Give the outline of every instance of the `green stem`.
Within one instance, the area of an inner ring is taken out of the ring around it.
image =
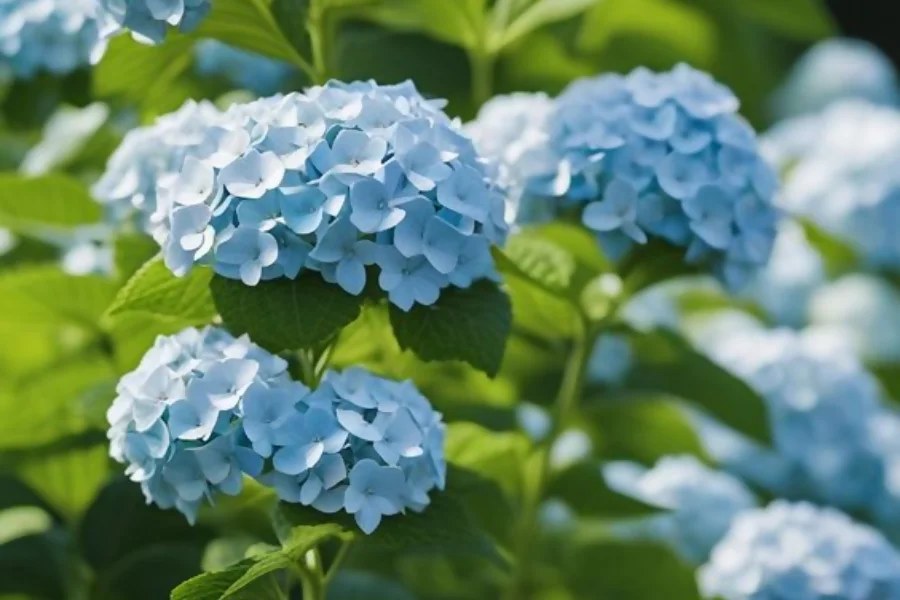
[[[495,55],[482,48],[468,52],[469,56],[471,75],[471,91],[473,104],[476,110],[489,100],[493,94],[493,81],[495,62]]]
[[[313,0],[310,6],[307,23],[307,27],[310,39],[312,58],[313,83],[321,85],[328,81],[330,74],[330,30],[326,21],[325,9],[322,0]]]
[[[352,541],[343,541],[325,576],[324,582],[326,587],[333,580],[350,551],[352,546]]]
[[[538,451],[537,473],[531,485],[526,489],[518,535],[514,547],[516,560],[511,578],[504,595],[505,600],[521,600],[524,596],[524,589],[527,577],[530,571],[538,523],[538,511],[550,476],[550,456],[553,445],[566,428],[576,408],[583,389],[586,367],[596,334],[590,329],[586,319],[582,319],[582,326],[577,334],[567,360],[555,404],[556,413],[551,433]]]

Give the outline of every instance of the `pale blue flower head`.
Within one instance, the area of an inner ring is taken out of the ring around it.
[[[176,27],[182,32],[186,33],[194,30],[212,9],[212,0],[93,0],[100,3],[100,10],[105,20],[105,35],[112,35],[126,29],[130,30],[133,38],[143,43],[156,44],[164,40],[168,27]]]
[[[765,508],[748,511],[738,517],[725,537],[715,548],[709,562],[699,570],[699,584],[704,597],[728,600],[779,600],[790,598],[817,600],[870,600],[900,597],[900,555],[879,532],[866,525],[853,522],[847,515],[832,509],[816,507],[810,504],[776,501]]]
[[[173,336],[160,336],[135,370],[123,376],[117,387],[117,396],[107,413],[109,424],[110,456],[126,465],[126,474],[141,486],[148,501],[165,508],[178,508],[192,523],[204,498],[212,500],[216,492],[234,496],[240,492],[243,474],[257,477],[262,474],[264,454],[257,450],[269,440],[258,424],[268,415],[281,416],[283,391],[289,389],[297,399],[308,390],[302,388],[299,395],[286,373],[287,363],[242,338],[235,339],[223,330],[212,328],[201,330],[189,328]],[[254,436],[252,441],[242,431],[242,402],[248,397],[256,427],[249,427]],[[260,387],[276,398],[267,412],[254,404]]]
[[[846,348],[813,334],[801,334],[785,329],[769,331],[749,328],[742,331],[735,331],[713,343],[711,354],[714,359],[747,382],[764,400],[768,409],[773,439],[773,451],[735,442],[726,446],[729,437],[712,426],[701,427],[704,437],[719,441],[722,446],[711,450],[727,468],[783,496],[805,498],[853,511],[869,510],[873,495],[883,486],[883,466],[872,438],[871,425],[883,411],[881,390],[877,381]]]
[[[787,211],[810,220],[854,249],[863,266],[880,270],[900,271],[900,241],[895,234],[900,222],[900,111],[894,108],[875,105],[862,100],[847,100],[833,104],[821,112],[785,121],[766,134],[765,149],[772,162],[785,172],[783,189],[778,202]]]
[[[271,469],[262,474],[261,481],[272,486],[283,501],[302,503],[327,513],[343,511],[353,515],[364,533],[371,533],[385,517],[410,510],[421,511],[429,504],[429,494],[434,488],[443,489],[447,475],[443,452],[444,427],[440,416],[409,381],[400,383],[380,378],[361,368],[352,368],[340,373],[329,371],[317,390],[304,396],[291,408],[281,405],[271,410],[267,425],[254,415],[247,430],[248,406],[245,410],[245,429],[249,438],[264,441],[253,446],[272,453]],[[261,414],[256,407],[252,414]]]
[[[773,99],[773,109],[778,118],[787,118],[820,111],[835,101],[851,98],[857,98],[884,105],[897,105],[900,95],[896,70],[888,57],[872,44],[863,40],[846,38],[832,38],[817,43],[797,61]]]
[[[609,485],[618,492],[664,510],[663,514],[651,516],[644,520],[619,526],[621,535],[647,537],[668,543],[686,560],[693,564],[701,564],[707,559],[714,546],[724,537],[735,517],[744,511],[755,507],[757,503],[753,494],[741,481],[726,473],[712,470],[690,455],[663,457],[650,469],[628,462],[609,462],[604,469],[604,474]]]
[[[472,143],[440,109],[441,102],[425,100],[410,83],[384,87],[371,82],[331,83],[299,93],[265,98],[187,122],[198,108],[192,104],[124,145],[110,163],[109,171],[98,186],[98,196],[109,202],[126,201],[141,209],[173,272],[180,276],[196,264],[210,265],[222,276],[241,280],[248,285],[280,277],[295,278],[306,269],[320,272],[322,277],[353,295],[361,294],[370,280],[381,287],[398,307],[407,311],[417,304],[434,304],[447,286],[465,288],[482,279],[496,277],[489,246],[505,240],[504,198]],[[397,250],[409,261],[425,262],[438,273],[424,286],[396,291],[396,278],[380,276],[387,263],[392,273]],[[152,178],[158,185],[145,186]]]
[[[683,64],[664,74],[638,69],[625,76],[609,75],[575,81],[553,102],[550,114],[537,119],[526,150],[512,157],[499,150],[488,158],[506,163],[502,170],[510,176],[523,178],[507,185],[522,191],[516,223],[550,220],[555,216],[575,213],[615,260],[654,238],[685,249],[685,261],[704,265],[732,287],[737,287],[769,260],[778,215],[772,203],[777,182],[774,174],[761,157],[753,130],[737,113],[738,100],[729,90],[708,76]]]
[[[103,52],[105,44],[101,38],[101,23],[98,19],[96,0],[1,0],[0,5],[0,71],[4,64],[10,67],[14,75],[28,78],[41,71],[59,75],[68,73],[78,68],[87,66]]]

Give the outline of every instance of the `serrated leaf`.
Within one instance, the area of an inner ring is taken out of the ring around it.
[[[253,564],[253,560],[247,559],[221,571],[201,574],[182,583],[173,590],[170,596],[171,600],[219,600],[226,591],[237,581],[242,577]]]
[[[732,428],[766,444],[770,442],[769,420],[765,402],[746,383],[695,350],[684,340],[673,332],[659,330],[648,332],[631,332],[627,334],[634,358],[634,363],[621,387],[623,391],[630,393],[661,393],[680,398],[696,406]]]
[[[421,359],[427,361],[463,361],[493,377],[499,371],[512,325],[512,310],[509,297],[492,282],[482,281],[467,289],[446,288],[434,306],[416,306],[407,313],[391,305],[390,310],[390,320],[396,338],[401,348],[411,350]]]
[[[128,279],[142,266],[156,255],[159,251],[159,245],[149,236],[136,233],[131,234],[125,233],[115,237],[115,257],[116,275],[121,279]]]
[[[352,296],[336,285],[323,281],[318,273],[306,272],[294,281],[284,278],[262,282],[256,286],[246,286],[242,282],[217,276],[212,279],[211,286],[212,296],[225,324],[234,335],[248,334],[253,341],[272,352],[316,347],[329,339],[358,317],[364,300],[362,296]]]
[[[213,38],[259,54],[291,63],[304,69],[308,68],[308,63],[297,51],[283,32],[271,10],[270,2],[266,0],[217,0],[212,5],[212,11],[204,20],[198,29],[197,36]]]
[[[97,223],[102,219],[102,209],[91,197],[83,184],[72,178],[61,174],[50,174],[37,177],[26,177],[15,174],[0,174],[0,225],[16,231],[23,231],[71,229],[76,227]]]
[[[212,269],[196,268],[186,275],[180,278],[171,273],[165,265],[161,256],[156,256],[138,269],[119,291],[106,313],[111,317],[131,313],[137,313],[185,324],[207,324],[217,315],[209,290],[209,283],[213,276]]]

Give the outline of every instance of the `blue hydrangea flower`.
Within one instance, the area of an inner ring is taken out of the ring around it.
[[[202,76],[211,77],[219,77],[229,80],[233,85],[250,91],[258,95],[270,95],[276,93],[283,87],[293,71],[291,65],[231,46],[215,40],[201,40],[195,47],[195,71]]]
[[[786,118],[819,111],[836,101],[851,98],[856,98],[883,105],[896,105],[900,99],[900,87],[895,69],[890,59],[872,44],[863,40],[844,38],[833,38],[817,43],[798,60],[773,98],[773,107],[778,118]]]
[[[64,74],[89,64],[100,56],[106,47],[101,38],[101,25],[97,17],[96,0],[0,0],[0,71],[4,64],[8,65],[16,76],[28,78],[42,71],[58,74]]]
[[[128,136],[95,191],[105,202],[137,206],[162,247],[169,269],[181,276],[196,264],[211,265],[218,274],[250,284],[281,277],[295,278],[308,268],[351,294],[359,295],[373,275],[394,304],[407,311],[417,304],[434,304],[445,287],[469,287],[475,281],[496,276],[489,246],[505,239],[504,200],[470,141],[440,109],[441,102],[424,100],[410,83],[384,87],[368,81],[349,84],[334,82],[299,93],[266,98],[244,105],[235,105],[222,113],[203,105],[190,104],[150,128]]]
[[[133,38],[143,43],[156,44],[163,41],[169,26],[176,27],[182,32],[186,33],[194,30],[211,10],[213,0],[91,0],[100,4],[100,10],[104,20],[104,35],[108,36],[125,29],[130,30]]]
[[[712,345],[711,356],[744,380],[765,400],[769,412],[775,451],[770,452],[737,441],[710,423],[705,424],[703,433],[711,450],[727,468],[784,496],[806,498],[850,510],[869,510],[874,493],[884,485],[882,460],[872,438],[871,427],[883,414],[882,396],[877,380],[845,349],[816,335],[802,335],[786,329],[769,331],[746,328],[742,331],[733,330]]]
[[[342,373],[329,372],[318,389],[298,399],[293,417],[274,418],[268,439],[274,449],[272,467],[260,479],[273,487],[282,500],[304,504],[329,513],[343,510],[353,515],[363,532],[370,533],[380,524],[382,518],[409,510],[420,511],[429,504],[428,494],[433,488],[444,489],[446,473],[443,451],[444,428],[440,414],[435,412],[411,382],[396,382],[379,378],[360,368],[351,368]],[[260,438],[259,425],[254,423],[247,437]]]
[[[595,232],[605,250],[616,259],[652,237],[686,249],[687,262],[707,265],[731,287],[738,287],[770,259],[778,214],[772,202],[778,180],[760,155],[753,129],[737,115],[738,100],[730,91],[705,74],[681,64],[670,72],[658,74],[640,68],[626,76],[610,75],[575,81],[553,102],[550,114],[526,123],[536,130],[522,137],[528,140],[527,149],[512,155],[499,148],[487,157],[505,165],[499,170],[519,180],[507,185],[519,193],[517,223],[541,221],[576,211],[585,226]],[[500,118],[493,110],[485,112],[479,119]],[[474,130],[491,131],[479,123]]]
[[[154,124],[129,131],[118,148],[109,159],[104,173],[92,189],[92,194],[106,209],[108,222],[117,223],[133,221],[139,229],[146,231],[158,239],[163,239],[168,232],[164,225],[172,201],[165,184],[175,179],[185,160],[187,149],[200,143],[206,131],[222,116],[212,103],[188,101],[176,112],[159,118]],[[162,196],[158,195],[158,185],[162,186]]]
[[[854,522],[844,514],[832,509],[822,509],[809,504],[777,501],[766,508],[748,511],[738,517],[725,537],[715,548],[709,562],[699,571],[699,584],[704,597],[728,600],[775,600],[800,598],[812,600],[874,600],[900,597],[900,555],[875,529]]]
[[[687,561],[697,565],[706,561],[713,548],[725,535],[735,517],[744,511],[757,506],[756,498],[741,481],[726,473],[715,471],[705,466],[691,455],[663,457],[650,470],[634,463],[624,462],[607,463],[604,474],[610,486],[618,492],[665,510],[664,514],[650,517],[642,521],[616,526],[620,533],[627,536],[647,537],[667,542]]]
[[[592,351],[587,367],[587,380],[594,383],[601,383],[614,385],[621,382],[631,369],[633,358],[633,352],[627,337],[610,333],[604,333],[599,336]]]
[[[223,330],[212,328],[201,330],[191,328],[173,336],[160,336],[136,369],[122,378],[117,388],[117,396],[107,414],[109,423],[110,455],[116,460],[127,464],[126,475],[140,484],[147,500],[163,508],[177,508],[193,523],[203,499],[212,499],[216,493],[234,495],[240,492],[242,475],[259,476],[263,468],[263,457],[254,450],[240,426],[240,403],[255,385],[277,390],[291,386],[286,361],[267,353],[244,338],[234,338]]]
[[[283,501],[303,503],[329,514],[342,510],[354,515],[362,531],[371,534],[385,516],[426,509],[431,491],[445,486],[446,466],[443,455],[444,427],[441,417],[410,382],[396,382],[380,378],[360,368],[328,373],[315,392],[289,378],[286,362],[252,344],[246,337],[236,339],[220,329],[209,328],[204,330],[188,329],[176,335],[159,337],[135,371],[124,376],[117,387],[118,395],[108,412],[111,457],[126,464],[126,474],[141,486],[148,501],[165,508],[177,508],[193,523],[204,499],[214,500],[215,494],[238,495],[245,474],[271,486]]]
[[[877,269],[900,271],[900,241],[895,234],[900,222],[900,142],[900,111],[859,100],[848,100],[833,104],[822,112],[785,121],[766,134],[764,141],[765,152],[772,162],[785,172],[784,183],[778,202],[785,210],[808,219],[854,248],[865,266]]]

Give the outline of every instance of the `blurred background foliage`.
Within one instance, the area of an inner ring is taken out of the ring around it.
[[[817,0],[338,0],[325,12],[332,65],[308,64],[310,39],[305,29],[306,0],[217,0],[212,17],[193,35],[172,35],[158,47],[143,46],[124,36],[115,39],[100,65],[64,76],[0,82],[0,172],[0,223],[21,232],[0,259],[0,363],[0,596],[4,600],[77,598],[139,600],[166,598],[173,585],[200,571],[223,566],[257,540],[252,497],[219,506],[215,517],[191,529],[178,516],[146,507],[136,486],[124,482],[106,456],[104,415],[119,376],[133,367],[156,335],[211,321],[216,312],[200,271],[174,289],[150,272],[146,285],[158,285],[159,297],[178,298],[178,314],[148,304],[125,311],[106,310],[119,288],[156,249],[145,237],[122,235],[114,242],[114,276],[65,274],[55,266],[72,240],[70,224],[99,209],[79,183],[93,182],[126,131],[179,107],[188,97],[226,104],[252,95],[226,74],[203,74],[197,49],[198,40],[211,36],[283,61],[288,74],[282,89],[299,89],[321,69],[338,79],[374,78],[382,84],[412,79],[425,95],[449,99],[448,113],[467,121],[494,94],[516,91],[558,92],[575,78],[602,72],[625,72],[641,65],[659,71],[685,61],[732,87],[742,102],[742,113],[761,131],[774,121],[770,98],[797,57],[816,41],[842,33],[838,20],[855,3],[835,1],[835,14]],[[688,453],[709,459],[679,404],[685,399],[757,439],[767,438],[765,407],[744,383],[719,369],[681,339],[665,333],[628,331],[638,366],[623,386],[594,385],[586,394],[569,454],[561,452],[549,490],[569,508],[547,504],[547,530],[532,551],[534,571],[522,574],[530,597],[551,600],[582,598],[691,600],[698,596],[691,570],[660,545],[611,539],[602,520],[646,513],[650,508],[608,493],[592,460],[629,459],[648,464],[669,453]],[[460,364],[425,364],[395,345],[383,311],[369,310],[342,335],[336,365],[365,364],[386,375],[414,378],[452,424],[447,455],[474,474],[467,503],[481,525],[506,546],[516,543],[515,518],[534,484],[533,443],[546,434],[545,413],[559,384],[571,310],[556,298],[540,298],[510,278],[516,321],[499,377],[493,379]],[[479,558],[441,554],[400,555],[359,551],[332,590],[333,598],[489,598],[509,573]],[[10,212],[17,170],[40,177],[55,224],[25,231],[29,216]],[[562,230],[557,235],[588,270],[604,259],[587,250],[578,234]],[[699,310],[736,305],[716,293],[697,292],[681,300]],[[834,263],[850,260],[847,248],[823,234],[817,246]],[[671,274],[650,271],[625,280],[634,293]],[[567,525],[568,510],[580,518],[576,528]],[[899,379],[887,368],[884,381]],[[482,478],[500,485],[479,487]],[[854,33],[866,31],[853,20]]]

